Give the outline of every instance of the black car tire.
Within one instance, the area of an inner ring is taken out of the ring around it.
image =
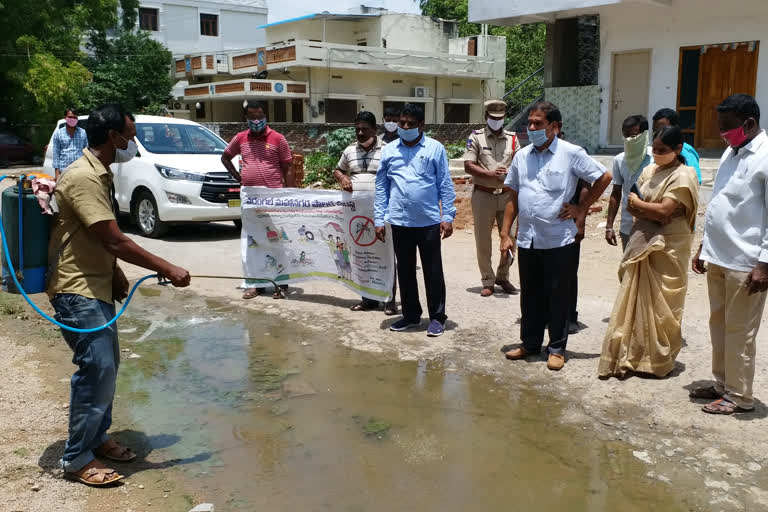
[[[134,208],[134,221],[140,232],[143,236],[150,238],[159,238],[168,231],[168,225],[160,219],[156,202],[152,194],[147,189],[139,192],[136,198]]]

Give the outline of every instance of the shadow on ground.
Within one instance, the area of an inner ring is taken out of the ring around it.
[[[212,452],[204,452],[188,457],[155,462],[145,460],[153,450],[166,448],[175,444],[180,440],[179,436],[171,434],[163,434],[148,436],[143,432],[132,430],[122,430],[110,434],[110,437],[124,446],[130,447],[138,456],[136,461],[126,464],[111,463],[108,459],[101,459],[105,464],[118,470],[122,474],[129,476],[143,471],[163,469],[202,462],[211,458]],[[61,473],[59,462],[64,452],[65,440],[59,440],[48,446],[38,460],[38,466],[46,473],[58,477]]]
[[[168,232],[162,236],[163,240],[178,242],[199,242],[233,240],[239,239],[241,231],[231,222],[213,222],[209,223],[187,223],[170,226]],[[127,234],[141,236],[138,228],[126,217],[122,216],[119,224],[122,231]]]

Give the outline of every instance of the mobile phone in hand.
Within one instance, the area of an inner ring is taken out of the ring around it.
[[[638,188],[636,184],[633,184],[630,190],[630,192],[636,194],[639,199],[643,201],[643,197]]]

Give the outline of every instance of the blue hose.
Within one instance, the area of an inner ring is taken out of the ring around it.
[[[83,329],[73,327],[65,325],[43,312],[29,297],[18,280],[12,262],[4,228],[1,217],[0,220],[0,237],[2,240],[2,247],[9,270],[13,280],[17,288],[25,299],[35,311],[45,319],[63,329],[74,332],[81,333],[90,333],[99,331],[109,327],[116,322],[119,317],[123,314],[140,284],[149,279],[158,277],[157,274],[147,275],[135,283],[122,307],[112,320],[99,327]],[[20,209],[19,221],[20,231],[20,248],[21,246],[21,207]],[[22,189],[20,188],[19,202],[21,203],[23,198],[22,193]],[[0,176],[0,182],[7,178],[7,175]]]

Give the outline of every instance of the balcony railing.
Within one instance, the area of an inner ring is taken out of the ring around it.
[[[228,56],[229,73],[235,75],[251,74],[261,71],[292,66],[313,67],[324,67],[450,76],[463,76],[482,79],[495,78],[503,79],[504,64],[491,58],[439,53],[413,52],[414,51],[326,43],[306,40],[299,40],[284,45],[257,49]],[[215,74],[219,71],[214,65],[213,55],[191,56],[176,62],[176,77],[194,76]]]

